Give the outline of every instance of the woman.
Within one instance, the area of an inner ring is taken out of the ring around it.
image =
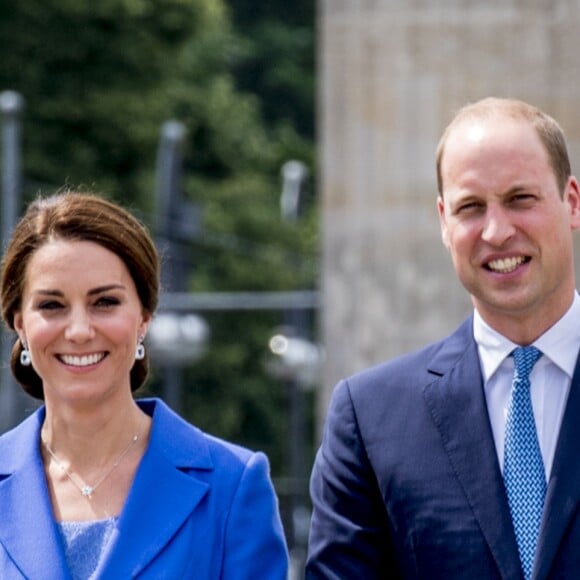
[[[159,298],[159,259],[147,231],[130,213],[110,202],[90,194],[66,193],[34,201],[15,229],[2,261],[1,282],[2,313],[6,324],[18,334],[11,358],[12,372],[25,391],[44,402],[43,406],[0,440],[0,578],[61,579],[113,578],[282,579],[287,576],[287,555],[266,457],[207,435],[182,420],[158,399],[135,400],[131,393],[142,385],[149,369],[143,342]]]

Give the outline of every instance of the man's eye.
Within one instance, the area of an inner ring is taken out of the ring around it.
[[[473,211],[481,207],[481,203],[473,201],[475,202],[471,202],[465,203],[461,205],[457,208],[457,213],[459,213]]]
[[[512,201],[513,203],[526,202],[534,200],[535,198],[534,196],[530,194],[525,194],[524,193],[513,196]]]

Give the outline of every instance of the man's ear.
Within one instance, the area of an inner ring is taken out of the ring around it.
[[[580,229],[580,185],[575,177],[571,176],[568,180],[564,194],[564,200],[568,206],[570,214],[570,225],[572,230]]]
[[[441,232],[442,241],[445,247],[449,250],[449,243],[448,230],[446,221],[445,208],[444,201],[441,196],[438,196],[437,203]]]

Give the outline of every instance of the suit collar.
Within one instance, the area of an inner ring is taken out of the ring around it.
[[[580,423],[578,419],[580,415],[580,356],[577,360],[556,449],[551,475],[548,486],[544,510],[544,515],[538,543],[536,562],[535,578],[543,578],[547,577],[563,535],[573,515],[577,512],[580,499],[580,463],[578,459],[578,442],[580,438]]]
[[[424,398],[441,437],[442,444],[496,562],[502,577],[520,578],[519,557],[503,483],[487,412],[477,347],[473,337],[471,316],[446,340],[442,341],[428,365],[429,372],[434,375],[434,380],[424,388]]]

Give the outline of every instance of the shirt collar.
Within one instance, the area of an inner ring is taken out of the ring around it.
[[[548,358],[571,378],[575,368],[580,342],[580,297],[576,291],[572,305],[560,320],[551,327],[533,343]],[[474,337],[478,347],[484,380],[486,383],[496,371],[505,359],[517,345],[496,331],[483,320],[479,313],[475,309],[474,316]]]

